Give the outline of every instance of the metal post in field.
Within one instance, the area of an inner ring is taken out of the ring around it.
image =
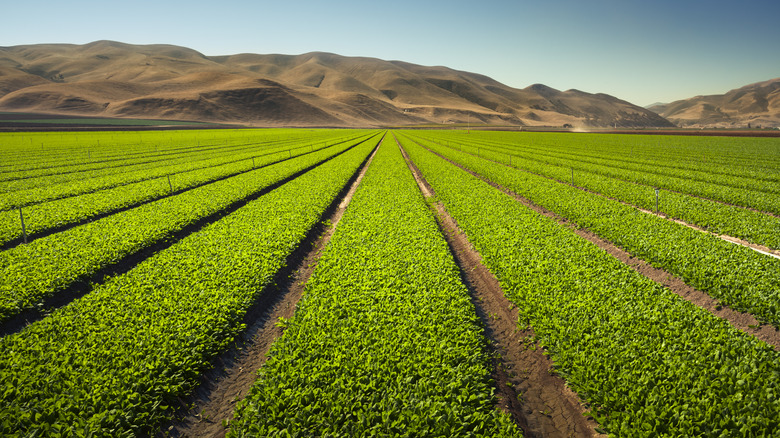
[[[656,204],[656,214],[660,213],[659,212],[659,188],[655,188]]]
[[[23,207],[19,207],[19,211],[23,238],[24,243],[27,244],[27,237],[22,208]]]
[[[574,182],[574,175],[573,166],[571,169],[571,179],[573,187],[575,185]]]
[[[171,194],[173,191],[172,184],[170,176],[170,174],[168,175],[167,176],[169,184]]]
[[[252,169],[255,169],[255,157],[252,157]]]

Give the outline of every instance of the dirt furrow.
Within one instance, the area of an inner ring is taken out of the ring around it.
[[[309,234],[297,251],[288,258],[285,267],[277,273],[271,287],[263,293],[244,318],[247,326],[242,338],[236,341],[233,347],[214,361],[214,368],[204,375],[198,388],[188,400],[182,400],[182,407],[173,422],[165,427],[158,435],[166,437],[224,437],[227,432],[226,424],[232,418],[235,405],[247,395],[256,378],[256,372],[264,364],[271,345],[284,332],[278,322],[292,317],[298,302],[303,294],[304,287],[316,267],[322,251],[329,241],[379,147],[378,145],[341,194],[335,199],[318,224]]]
[[[768,324],[762,324],[751,314],[738,311],[722,305],[717,300],[704,292],[694,288],[687,284],[681,279],[662,269],[657,268],[642,259],[636,258],[626,251],[588,230],[578,228],[567,219],[536,204],[505,187],[498,184],[426,148],[426,149],[452,164],[464,170],[517,200],[529,208],[552,219],[568,227],[581,237],[593,243],[633,269],[648,278],[663,285],[682,298],[708,311],[715,316],[726,320],[736,328],[753,336],[773,346],[776,350],[780,350],[780,331]]]
[[[469,290],[477,313],[483,323],[494,354],[494,367],[492,375],[495,382],[500,408],[509,413],[523,430],[526,437],[582,437],[601,436],[595,430],[597,423],[590,417],[584,416],[587,410],[578,397],[553,370],[552,363],[534,339],[533,329],[520,330],[517,325],[518,311],[505,296],[498,281],[482,262],[481,256],[472,246],[455,221],[440,202],[434,202],[432,206],[441,230],[460,269],[462,278]],[[425,198],[434,197],[434,192],[401,147],[402,152]]]

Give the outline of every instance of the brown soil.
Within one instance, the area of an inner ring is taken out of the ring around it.
[[[726,320],[736,328],[753,336],[773,346],[776,350],[780,350],[780,331],[767,324],[761,324],[753,315],[723,306],[715,299],[707,294],[688,285],[681,279],[662,269],[656,268],[645,261],[634,257],[626,251],[588,230],[578,228],[565,218],[533,203],[527,199],[504,187],[491,181],[476,173],[432,151],[439,157],[481,179],[496,188],[511,196],[524,205],[572,229],[575,233],[596,245],[641,274],[654,281],[663,285],[682,298],[708,311],[715,316]]]
[[[261,303],[248,322],[243,340],[219,358],[214,369],[208,372],[189,403],[190,408],[175,422],[159,435],[177,437],[225,437],[227,430],[222,423],[231,420],[236,404],[247,395],[256,378],[256,373],[264,364],[270,347],[284,331],[275,324],[282,318],[288,319],[293,316],[298,302],[303,295],[304,287],[316,267],[322,251],[326,246],[378,149],[378,145],[354,179],[345,195],[337,200],[337,207],[319,223],[329,225],[325,228],[292,269],[291,275],[283,275],[274,291],[265,291],[264,295],[272,296],[267,302]]]
[[[484,324],[486,336],[490,341],[494,356],[494,367],[492,375],[495,382],[500,408],[510,414],[527,437],[583,437],[600,436],[595,430],[597,423],[590,417],[585,418],[587,409],[560,376],[553,373],[552,363],[537,343],[532,340],[534,336],[533,329],[521,330],[517,327],[518,311],[505,296],[497,279],[482,263],[481,255],[473,248],[454,220],[439,201],[432,206],[440,227],[460,269],[462,278],[469,290],[477,313]],[[425,198],[431,198],[435,193],[406,154],[402,147],[401,150]]]

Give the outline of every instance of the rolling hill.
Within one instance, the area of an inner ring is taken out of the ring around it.
[[[207,56],[188,48],[166,45],[133,45],[110,41],[98,41],[84,45],[54,44],[0,47],[0,111],[11,111],[117,117],[134,117],[240,123],[258,126],[354,126],[367,127],[437,123],[484,123],[494,125],[537,125],[587,127],[662,127],[674,125],[653,112],[605,94],[591,94],[576,90],[559,91],[540,84],[521,89],[509,87],[486,76],[440,67],[428,67],[402,62],[316,52],[299,55],[240,54],[228,56]]]
[[[732,128],[755,127],[780,127],[780,78],[752,84],[733,90],[721,95],[698,96],[665,104],[651,106],[647,108],[683,127],[713,127]]]

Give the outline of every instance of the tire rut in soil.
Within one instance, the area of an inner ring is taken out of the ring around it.
[[[649,279],[664,286],[682,298],[706,310],[716,317],[726,320],[734,327],[763,341],[780,351],[780,331],[771,325],[762,323],[749,313],[739,311],[723,305],[715,298],[687,284],[680,278],[662,269],[654,267],[646,261],[635,257],[628,252],[588,230],[579,228],[567,219],[536,204],[509,189],[489,180],[475,172],[421,145],[422,147],[453,165],[484,181],[499,190],[510,196],[527,207],[568,227],[578,235],[596,245],[620,261]]]
[[[42,319],[55,309],[62,307],[89,293],[96,287],[104,283],[108,278],[124,274],[153,255],[170,247],[181,240],[224,217],[234,212],[240,208],[321,165],[353,149],[362,142],[299,171],[256,192],[233,202],[224,208],[205,217],[137,251],[127,255],[116,262],[110,264],[85,277],[74,280],[70,285],[41,300],[40,304],[32,308],[26,309],[0,322],[0,336],[4,336],[18,332],[29,324]]]
[[[577,396],[553,370],[552,363],[534,339],[533,329],[520,330],[518,326],[518,311],[506,297],[497,279],[482,263],[481,255],[474,249],[455,221],[440,202],[435,202],[431,206],[440,228],[460,270],[462,280],[468,289],[477,314],[483,323],[485,333],[494,354],[492,376],[495,382],[499,408],[510,414],[527,438],[542,437],[581,437],[604,436],[594,431],[598,424],[590,417],[586,417],[587,409]],[[433,190],[402,148],[402,152],[425,198],[434,196]]]
[[[296,306],[303,294],[305,285],[316,267],[322,251],[328,243],[380,145],[381,140],[325,211],[318,222],[307,234],[296,250],[287,257],[284,268],[277,272],[269,287],[263,291],[243,318],[247,328],[231,348],[212,362],[214,368],[204,374],[194,394],[181,402],[181,407],[175,415],[175,420],[164,427],[158,437],[224,437],[227,431],[222,422],[231,420],[236,403],[245,397],[256,379],[256,372],[265,363],[266,355],[274,341],[283,334],[283,329],[275,325],[279,318],[290,319],[294,314]]]

